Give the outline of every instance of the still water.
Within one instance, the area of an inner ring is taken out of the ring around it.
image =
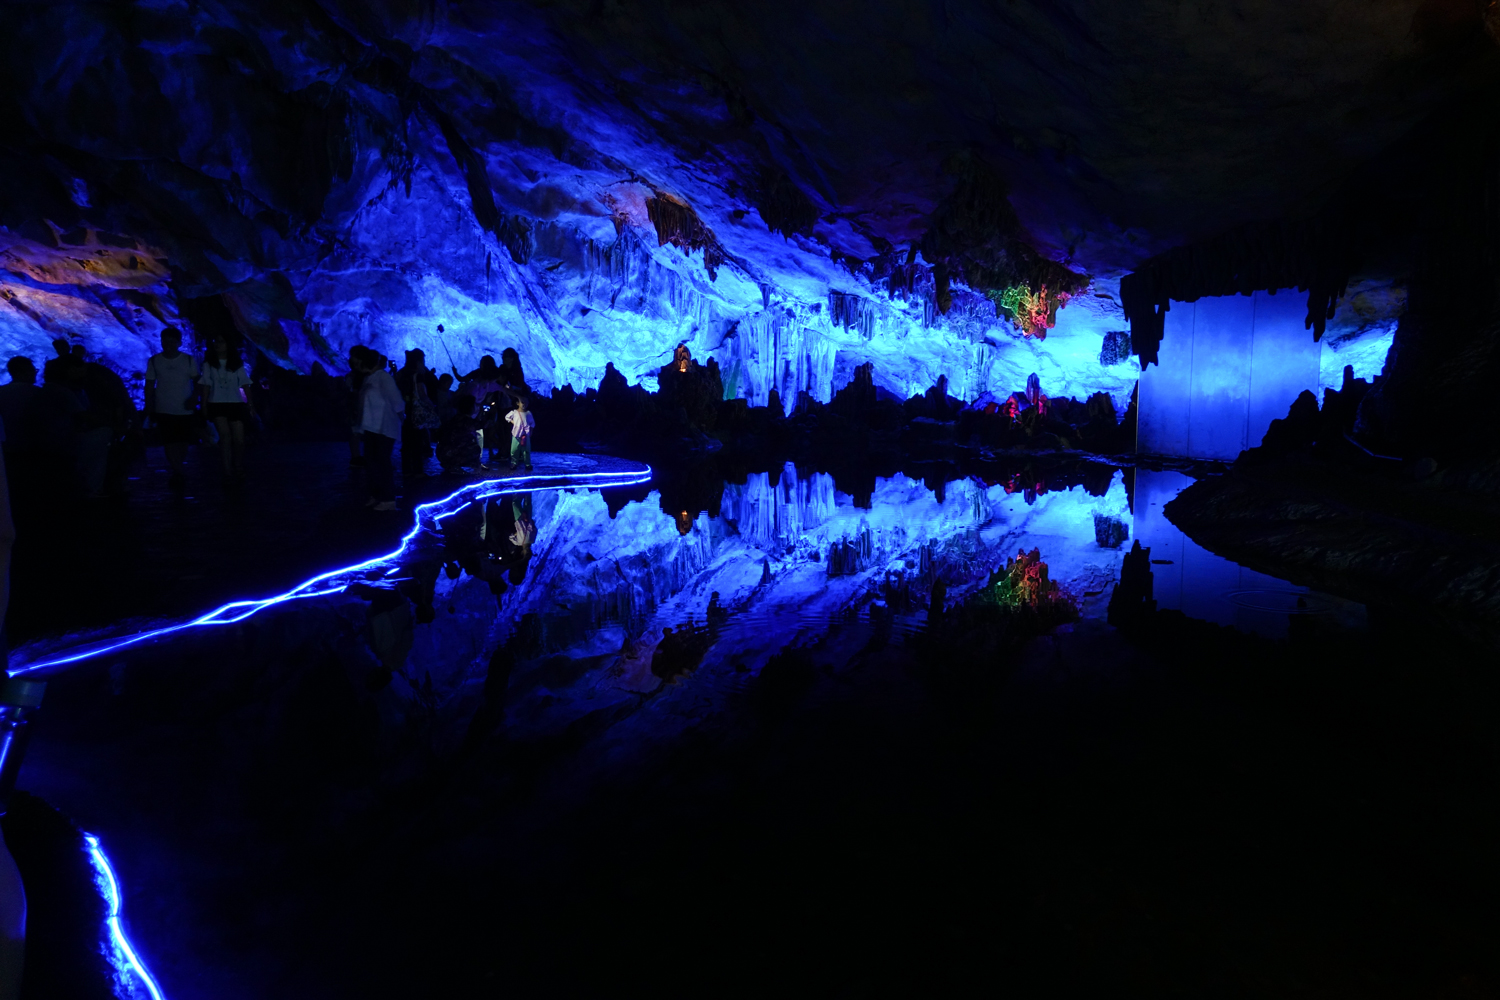
[[[797,650],[837,689],[865,662],[882,694],[891,676],[863,656],[925,628],[935,593],[951,606],[974,593],[1019,552],[1036,551],[1085,618],[1103,619],[1125,555],[1136,541],[1149,548],[1156,605],[1275,638],[1311,615],[1347,626],[1363,609],[1251,571],[1207,553],[1171,525],[1161,510],[1191,480],[1177,473],[1092,465],[946,479],[882,476],[859,497],[837,489],[833,476],[786,467],[687,490],[667,474],[655,480],[582,456],[554,456],[531,482],[478,482],[418,510],[399,550],[314,576],[278,595],[240,602],[153,631],[95,635],[89,646],[22,657],[43,677],[66,673],[26,765],[25,785],[109,843],[133,903],[139,947],[169,984],[214,980],[201,996],[268,995],[234,985],[235,970],[272,967],[281,943],[258,955],[210,961],[181,928],[230,926],[220,870],[229,857],[241,871],[275,868],[288,855],[280,812],[262,808],[268,788],[307,812],[296,828],[358,843],[388,826],[380,797],[429,763],[444,778],[503,733],[495,781],[545,761],[548,794],[561,800],[627,779],[633,766],[686,737],[726,732],[769,698],[772,658]]]
[[[551,660],[561,686],[579,694],[578,683],[644,694],[703,666],[700,682],[733,684],[782,650],[815,643],[847,643],[850,651],[924,627],[935,587],[951,607],[981,587],[1017,553],[1036,550],[1085,618],[1103,618],[1125,554],[1136,540],[1150,551],[1157,606],[1273,638],[1285,636],[1294,617],[1334,616],[1346,627],[1363,609],[1233,564],[1200,548],[1166,519],[1161,508],[1192,480],[1181,473],[1123,469],[1054,478],[1072,486],[965,477],[935,486],[903,475],[880,478],[863,503],[837,489],[830,474],[801,474],[790,464],[775,472],[751,474],[743,484],[725,483],[717,502],[702,512],[668,509],[656,491],[622,505],[597,489],[567,488],[494,494],[435,517],[381,584],[406,592],[416,608],[414,628],[404,627],[404,607],[394,606],[384,658],[391,663],[458,664],[471,661],[476,649],[509,640],[526,661]]]
[[[1149,549],[1156,606],[1272,638],[1283,637],[1298,616],[1331,616],[1343,627],[1359,627],[1364,608],[1242,567],[1201,548],[1167,520],[1162,509],[1193,480],[1183,473],[1079,463],[987,479],[981,474],[947,480],[881,477],[860,497],[837,490],[833,475],[784,468],[747,475],[744,481],[694,485],[690,502],[665,483],[659,491],[644,468],[604,467],[583,456],[552,456],[556,467],[527,482],[480,482],[418,510],[400,549],[353,566],[328,571],[279,595],[244,601],[141,635],[103,634],[83,647],[39,649],[11,666],[45,675],[101,655],[159,646],[190,631],[239,622],[289,603],[357,596],[372,602],[369,640],[392,671],[411,659],[429,670],[462,671],[480,652],[518,630],[529,655],[589,660],[613,656],[612,682],[628,690],[648,691],[661,681],[648,667],[667,628],[711,662],[727,662],[752,671],[778,650],[824,639],[834,628],[890,639],[924,626],[935,586],[950,606],[973,593],[1018,553],[1035,550],[1084,618],[1103,618],[1125,554],[1135,542]]]

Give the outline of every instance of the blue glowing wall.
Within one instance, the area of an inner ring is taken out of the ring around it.
[[[1140,378],[1138,450],[1149,453],[1231,461],[1244,449],[1258,445],[1273,419],[1285,416],[1292,402],[1304,389],[1317,393],[1321,384],[1321,346],[1304,327],[1306,299],[1291,291],[1274,295],[1260,291],[1251,296],[1209,297],[1190,303],[1173,302],[1167,314],[1159,364],[1145,369]]]

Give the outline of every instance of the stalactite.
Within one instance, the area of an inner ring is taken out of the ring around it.
[[[711,279],[716,279],[718,269],[727,259],[715,236],[691,208],[664,196],[659,196],[646,200],[648,215],[657,233],[659,246],[669,243],[688,253],[700,249],[704,252],[704,265]]]
[[[1024,232],[1008,199],[1008,187],[999,172],[968,151],[952,155],[943,167],[956,178],[953,190],[935,209],[920,247],[924,258],[933,265],[937,311],[946,315],[951,305],[951,286],[960,280],[970,288],[985,292],[1024,287],[1033,295],[1051,295],[1058,305],[1087,285],[1087,278],[1041,256],[1026,241]],[[1037,335],[1053,323],[1027,320],[1020,325],[1031,335]],[[1055,315],[1056,305],[1039,310],[1049,316]]]
[[[829,316],[831,325],[856,330],[865,341],[871,340],[874,336],[876,311],[872,302],[864,296],[833,291],[829,292]]]
[[[1055,326],[1057,312],[1072,296],[1066,292],[1052,292],[1044,285],[1036,292],[1024,284],[1012,286],[1001,290],[988,290],[985,295],[995,303],[996,315],[1008,317],[1025,336],[1045,340],[1047,330]]]
[[[811,234],[819,216],[817,208],[803,191],[781,169],[767,168],[761,175],[756,192],[756,208],[768,228],[785,236]]]
[[[759,313],[740,322],[734,338],[735,359],[741,366],[745,398],[757,406],[768,405],[773,391],[789,416],[795,407],[798,394],[804,392],[820,402],[827,403],[832,399],[834,367],[837,348],[808,317],[795,310],[784,309]]]
[[[1351,227],[1321,219],[1302,223],[1275,222],[1246,225],[1220,237],[1163,252],[1120,281],[1120,299],[1131,328],[1132,348],[1144,365],[1156,362],[1170,301],[1191,302],[1199,298],[1295,288],[1308,293],[1306,325],[1319,340],[1346,289],[1352,268],[1352,253],[1344,235]]]

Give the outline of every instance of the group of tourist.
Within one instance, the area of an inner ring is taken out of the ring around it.
[[[54,357],[46,360],[39,375],[34,361],[26,356],[12,357],[6,365],[11,381],[0,387],[0,427],[4,434],[4,448],[11,481],[21,483],[51,478],[68,482],[76,492],[92,497],[103,496],[109,484],[123,479],[127,456],[123,445],[135,407],[122,378],[106,365],[88,360],[83,346],[60,339],[53,341]]]
[[[495,469],[507,449],[509,469],[533,470],[530,446],[535,421],[518,353],[512,348],[504,349],[500,366],[487,354],[469,374],[439,374],[427,365],[422,349],[408,350],[401,368],[369,347],[357,346],[349,351],[351,414],[351,464],[364,465],[370,494],[367,504],[377,510],[395,510],[392,454],[399,439],[405,481],[423,477],[434,450],[445,473]]]
[[[402,368],[369,347],[352,348],[345,383],[350,401],[351,463],[364,467],[369,493],[367,505],[379,510],[396,510],[392,458],[398,440],[407,482],[423,476],[435,449],[444,472],[486,471],[507,460],[511,469],[532,469],[530,445],[535,422],[518,353],[511,347],[502,352],[500,365],[487,354],[474,371],[439,375],[427,365],[422,349],[408,350]],[[88,358],[84,346],[60,338],[40,374],[31,358],[16,355],[6,365],[11,382],[0,386],[0,428],[13,480],[49,483],[51,487],[94,499],[122,489],[132,438],[141,428],[125,381],[111,367]],[[255,420],[251,394],[255,388],[250,372],[229,341],[214,337],[201,360],[182,350],[182,333],[168,326],[160,335],[162,351],[149,358],[145,373],[144,415],[163,446],[171,488],[183,489],[189,444],[216,440],[224,481],[235,485],[243,480],[246,427]]]

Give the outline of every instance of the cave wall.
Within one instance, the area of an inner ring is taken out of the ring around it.
[[[1500,376],[1500,132],[1488,111],[1500,86],[1489,90],[1489,105],[1456,108],[1437,123],[1424,170],[1411,188],[1420,209],[1414,229],[1415,249],[1406,308],[1394,332],[1388,362],[1360,406],[1354,434],[1369,448],[1399,458],[1432,457],[1445,461],[1500,453],[1500,417],[1492,401]]]
[[[935,208],[945,187],[959,186],[941,214],[941,237],[900,253],[862,222],[830,211],[827,196],[793,182],[759,132],[734,122],[721,92],[688,95],[670,134],[626,92],[601,93],[544,15],[513,4],[440,12],[307,2],[278,5],[20,5],[0,46],[0,163],[11,182],[0,196],[0,354],[47,358],[57,336],[80,342],[136,382],[164,324],[196,334],[183,301],[219,296],[242,337],[273,363],[306,372],[315,362],[336,370],[354,343],[395,356],[420,346],[433,366],[466,369],[512,345],[538,389],[596,384],[608,362],[646,385],[679,341],[719,361],[736,393],[762,404],[774,389],[790,409],[801,390],[825,402],[861,363],[874,361],[877,383],[900,397],[923,391],[945,375],[956,395],[1013,391],[1035,370],[1053,396],[1109,391],[1123,410],[1130,375],[1097,360],[1103,333],[1122,324],[1107,302],[1024,321],[966,282],[1029,270],[1067,283],[1083,281],[1022,245],[1002,180],[970,156],[925,184]],[[139,275],[97,265],[99,234],[150,264]],[[1060,315],[1063,323],[1042,351],[1034,341]],[[715,133],[730,140],[713,156],[700,143]]]
[[[735,391],[751,397],[827,396],[857,364],[872,360],[882,386],[902,396],[943,376],[963,395],[1015,389],[1035,370],[1049,395],[1125,394],[1125,371],[1099,362],[1094,339],[1125,328],[1112,280],[1153,253],[1318,199],[1328,186],[1468,85],[1483,57],[1467,41],[1435,50],[1412,25],[1413,2],[1353,12],[1334,0],[1284,7],[1252,3],[1227,34],[1216,10],[1151,0],[1128,11],[1098,3],[897,5],[852,16],[840,4],[484,3],[457,5],[316,0],[10,5],[0,48],[0,226],[28,258],[93,242],[141,250],[168,272],[145,292],[83,267],[45,281],[7,263],[0,271],[0,350],[44,355],[56,334],[79,340],[126,372],[137,371],[161,324],[181,321],[187,300],[220,296],[240,333],[275,363],[304,370],[363,342],[391,355],[421,345],[432,363],[461,367],[512,343],[540,388],[592,383],[608,360],[645,379],[679,340],[741,372]]]

